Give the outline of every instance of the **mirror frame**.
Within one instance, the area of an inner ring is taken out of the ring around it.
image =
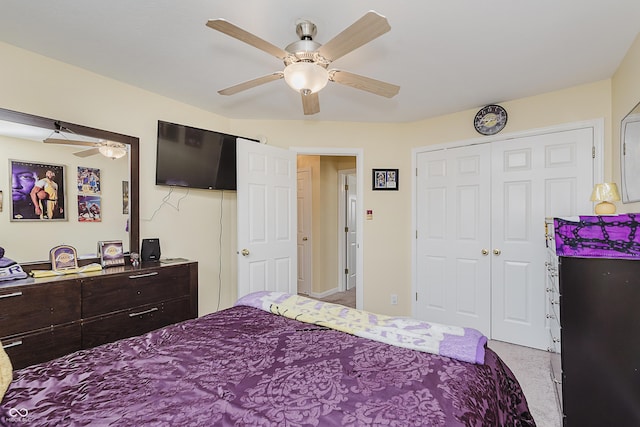
[[[621,186],[621,193],[622,203],[632,203],[640,201],[640,197],[630,198],[628,195],[630,187],[634,187],[633,194],[637,194],[640,183],[633,179],[627,180],[628,170],[632,169],[627,162],[629,157],[626,152],[628,147],[633,145],[634,149],[629,149],[636,153],[640,150],[640,140],[634,141],[626,141],[626,128],[629,122],[637,123],[640,119],[640,103],[637,103],[622,120],[620,126],[620,164]],[[640,164],[637,164],[633,169],[637,170],[640,168]]]
[[[100,139],[104,139],[129,145],[130,176],[129,203],[129,251],[137,252],[139,248],[140,237],[139,208],[139,138],[116,133],[63,121],[0,108],[0,120],[38,127],[53,131],[61,127],[66,128],[77,134]],[[31,263],[23,263],[22,267],[27,271],[34,269],[51,269],[50,263],[44,263],[35,261]],[[97,259],[79,260],[80,265],[96,262]]]

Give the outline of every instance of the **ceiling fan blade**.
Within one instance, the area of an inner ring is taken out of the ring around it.
[[[303,107],[304,115],[312,115],[318,113],[320,110],[318,92],[306,95],[302,94],[302,103]]]
[[[235,38],[261,50],[282,60],[289,55],[286,51],[266,41],[231,23],[223,19],[214,19],[208,21],[206,25],[213,29],[221,32],[231,37]]]
[[[389,31],[391,28],[386,18],[374,11],[370,11],[361,18],[318,49],[319,54],[330,61],[334,61],[339,58]]]
[[[329,75],[329,80],[358,89],[389,98],[391,98],[399,92],[400,86],[395,85],[367,77],[340,70],[330,70]]]
[[[79,152],[73,153],[75,156],[82,157],[82,158],[91,156],[99,153],[99,147],[95,147],[90,149],[81,151]]]
[[[244,82],[218,91],[219,94],[224,95],[232,95],[245,90],[276,80],[283,78],[284,76],[283,72],[275,72],[275,73]]]
[[[65,138],[48,138],[43,141],[45,143],[63,144],[67,145],[71,145],[88,146],[93,147],[101,144],[95,142],[87,141],[74,140]]]

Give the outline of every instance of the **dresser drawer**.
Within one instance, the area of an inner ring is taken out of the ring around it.
[[[53,325],[71,322],[80,318],[81,292],[79,281],[75,280],[66,280],[44,284],[0,288],[0,338],[28,331],[39,329]]]
[[[129,271],[125,273],[106,276],[97,276],[83,281],[82,290],[83,303],[82,308],[82,317],[87,318],[148,304],[152,304],[171,299],[179,298],[190,294],[190,271],[188,265],[178,265],[152,269],[146,269]]]
[[[43,362],[54,359],[81,349],[81,327],[79,322],[69,325],[55,327],[26,334],[3,340],[3,346],[10,359],[14,369],[20,369],[30,365]]]
[[[191,318],[190,313],[190,297],[131,308],[127,310],[83,321],[82,332],[82,347],[87,348],[129,337],[142,334],[155,329]]]

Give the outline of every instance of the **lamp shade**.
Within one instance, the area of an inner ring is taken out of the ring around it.
[[[126,148],[118,146],[104,145],[99,147],[98,151],[106,157],[113,159],[118,159],[125,156],[127,152]]]
[[[311,62],[295,62],[285,67],[284,72],[284,78],[287,84],[293,89],[299,92],[302,91],[306,94],[317,92],[325,87],[328,81],[328,71],[323,67]]]
[[[616,208],[612,202],[621,200],[616,183],[602,183],[600,184],[596,184],[592,192],[590,200],[596,202],[600,202],[595,207],[595,213],[603,215],[615,214]]]

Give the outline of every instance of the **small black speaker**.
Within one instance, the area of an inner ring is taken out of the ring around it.
[[[141,252],[141,259],[143,262],[150,261],[159,261],[161,256],[160,243],[158,238],[154,238],[152,239],[143,239],[142,243]]]

